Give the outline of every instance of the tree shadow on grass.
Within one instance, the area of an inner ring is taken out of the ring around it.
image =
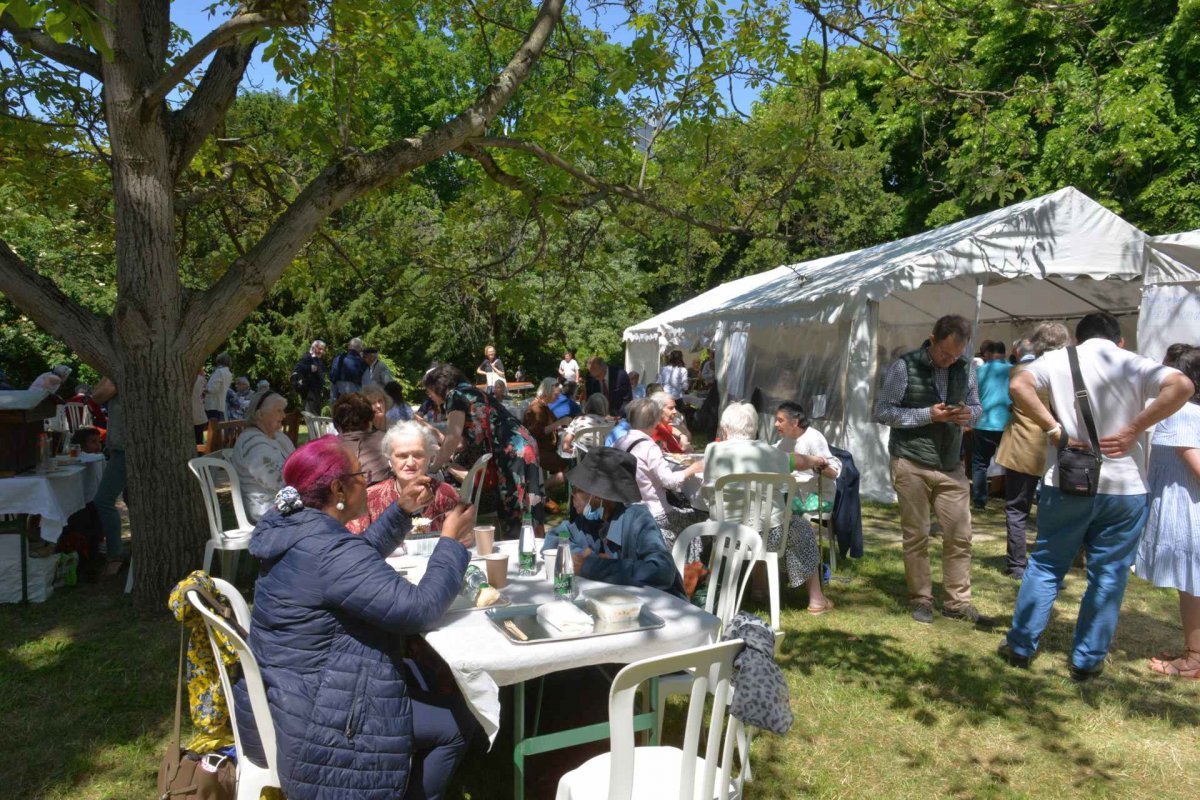
[[[63,590],[42,605],[0,609],[0,725],[8,732],[11,746],[0,772],[1,795],[16,797],[40,797],[49,794],[76,794],[95,783],[109,786],[103,796],[145,796],[152,792],[162,738],[170,723],[178,642],[177,628],[164,607],[161,616],[135,613],[114,582]],[[119,790],[106,783],[110,780],[127,781]],[[127,783],[131,773],[140,775],[134,786]]]

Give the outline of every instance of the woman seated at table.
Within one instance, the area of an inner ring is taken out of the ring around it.
[[[562,435],[562,451],[568,454],[573,453],[575,440],[578,432],[584,429],[611,425],[612,421],[608,419],[609,408],[607,398],[602,394],[593,394],[587,398],[583,406],[582,414],[572,420]],[[604,444],[595,433],[588,435],[588,439],[580,443],[585,447],[595,447]]]
[[[398,381],[390,381],[382,387],[392,402],[386,413],[386,420],[389,425],[402,421],[413,419],[412,410],[404,395],[403,387]]]
[[[732,473],[761,472],[786,474],[790,471],[787,453],[755,438],[759,415],[750,403],[731,403],[721,415],[719,427],[721,441],[710,443],[704,453],[704,485],[712,503],[711,491],[719,478]],[[813,527],[802,514],[793,514],[789,525],[784,562],[790,589],[806,585],[809,597],[808,611],[816,616],[833,609],[833,604],[823,593],[820,570],[820,549]],[[779,552],[782,535],[782,508],[776,508],[772,515],[772,526],[763,541],[770,552]],[[737,521],[739,514],[744,512],[739,501],[726,502],[724,518]]]
[[[356,457],[363,465],[369,487],[383,480],[388,476],[389,467],[383,448],[383,431],[375,429],[377,411],[362,393],[348,393],[339,396],[334,402],[331,413],[334,426],[338,433],[338,438],[355,452]]]
[[[613,448],[600,447],[590,451],[588,456],[570,471],[572,513],[569,520],[547,535],[545,549],[553,552],[561,541],[569,542],[573,552],[576,573],[582,577],[618,585],[649,586],[685,599],[682,581],[657,523],[641,500],[637,479],[638,464],[633,456]]]
[[[548,475],[544,488],[547,490],[564,482],[563,473],[567,465],[557,450],[556,433],[570,422],[569,418],[557,418],[549,406],[560,392],[557,381],[552,378],[545,378],[540,382],[536,395],[525,412],[523,420],[524,424],[537,443],[539,463]]]
[[[385,432],[390,424],[387,415],[392,405],[392,400],[383,387],[375,384],[369,384],[362,387],[359,392],[370,404],[374,413],[372,420],[372,428],[377,431]]]
[[[433,499],[428,480],[412,480],[392,505],[361,537],[350,534],[345,524],[366,512],[367,491],[361,462],[337,437],[322,437],[301,447],[287,460],[282,474],[287,485],[253,532],[249,549],[263,566],[256,586],[249,641],[262,673],[277,738],[278,775],[289,800],[316,798],[441,797],[477,725],[459,694],[439,694],[411,662],[402,660],[403,638],[429,629],[443,616],[460,589],[470,555],[465,545],[474,524],[474,509],[460,506],[447,514],[440,539],[418,586],[409,582],[384,561],[410,530],[410,517],[422,512]],[[247,758],[263,764],[244,683],[238,682],[234,694]]]
[[[637,460],[637,484],[642,498],[657,523],[668,546],[672,545],[680,532],[689,525],[704,520],[707,516],[695,509],[676,506],[669,501],[668,490],[679,492],[688,478],[701,472],[704,467],[703,461],[699,460],[685,468],[677,469],[665,459],[663,453],[650,437],[650,433],[662,418],[662,407],[652,398],[630,401],[626,413],[632,430],[617,442],[616,449],[629,453]],[[699,560],[701,542],[697,539],[687,561]]]
[[[270,390],[251,395],[245,414],[245,427],[237,439],[229,459],[237,472],[246,513],[251,522],[257,522],[270,508],[275,495],[282,486],[282,471],[285,460],[296,448],[281,428],[288,401],[281,395]]]
[[[498,531],[512,537],[519,534],[524,510],[530,505],[535,527],[545,522],[538,446],[529,431],[500,403],[468,382],[465,375],[452,365],[444,364],[431,369],[424,377],[425,389],[430,398],[445,410],[448,427],[440,448],[431,462],[431,469],[436,470],[448,466],[461,445],[464,449],[467,463],[473,464],[484,452],[491,452],[496,470],[500,500]]]
[[[384,435],[381,446],[390,466],[390,477],[370,487],[367,492],[367,510],[365,514],[349,522],[346,527],[353,533],[360,534],[382,516],[410,485],[428,478],[428,468],[437,446],[430,429],[414,421],[395,423]],[[431,532],[442,531],[445,515],[458,504],[458,492],[447,482],[430,477],[430,488],[434,497],[421,515],[429,519]]]
[[[806,412],[798,402],[785,401],[778,406],[775,416],[775,428],[782,438],[776,444],[781,451],[792,455],[793,473],[804,495],[816,492],[818,483],[817,477],[818,473],[825,478],[823,485],[823,495],[827,498],[833,498],[836,488],[836,479],[840,475],[841,463],[831,452],[827,441],[821,432],[811,426]]]
[[[650,434],[651,438],[664,452],[676,454],[690,453],[692,449],[690,441],[683,429],[679,426],[676,399],[667,392],[658,392],[651,396],[661,409],[660,417]]]

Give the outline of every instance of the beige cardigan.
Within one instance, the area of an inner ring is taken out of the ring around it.
[[[1048,440],[1040,426],[1017,408],[1013,406],[996,455],[996,463],[1008,470],[1036,476],[1043,476],[1047,456]],[[1038,398],[1049,407],[1049,398],[1047,393],[1039,391]],[[1025,366],[1017,366],[1011,374],[1015,377]]]

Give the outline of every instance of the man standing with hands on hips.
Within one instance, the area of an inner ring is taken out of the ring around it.
[[[1013,666],[1027,668],[1036,654],[1062,581],[1081,546],[1086,552],[1087,587],[1080,605],[1069,663],[1070,678],[1081,683],[1100,675],[1114,634],[1129,573],[1148,512],[1145,431],[1178,411],[1195,392],[1191,381],[1180,372],[1126,350],[1117,318],[1099,311],[1084,317],[1075,329],[1077,345],[1047,353],[1013,377],[1009,389],[1015,406],[1046,432],[1048,456],[1039,505],[1038,536],[1026,568],[1014,610],[1012,627],[998,653]],[[1048,392],[1053,412],[1037,397],[1038,390]]]
[[[971,338],[971,325],[963,316],[948,315],[936,320],[930,338],[919,348],[899,357],[887,371],[875,410],[875,420],[892,428],[888,443],[893,480],[900,508],[905,572],[914,621],[925,624],[933,623],[932,581],[928,553],[930,510],[937,516],[943,535],[943,580],[945,595],[942,614],[948,618],[987,623],[972,604],[970,575],[972,534],[969,485],[961,457],[963,427],[974,424],[982,412],[974,372],[964,355]]]

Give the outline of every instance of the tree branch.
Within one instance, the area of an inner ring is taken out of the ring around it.
[[[596,190],[616,195],[654,210],[667,216],[696,226],[713,233],[764,237],[785,240],[793,238],[782,234],[766,234],[756,233],[743,226],[728,226],[697,218],[693,215],[670,207],[654,199],[645,193],[627,185],[604,182],[592,176],[576,166],[536,144],[502,137],[479,137],[470,140],[469,144],[479,147],[495,147],[516,150],[530,154],[547,164],[563,171]]]
[[[172,161],[173,175],[177,178],[192,160],[207,137],[225,116],[248,65],[255,46],[255,42],[238,42],[218,50],[196,89],[183,107],[169,116],[167,120],[172,139]]]
[[[305,23],[306,18],[290,19],[283,15],[249,12],[235,15],[204,36],[163,73],[148,89],[143,100],[147,107],[153,107],[163,102],[169,93],[210,54],[234,42],[244,34],[264,28],[279,25],[296,25]],[[298,4],[303,9],[305,4]]]
[[[79,46],[58,42],[48,35],[38,30],[20,27],[12,16],[6,13],[0,13],[0,30],[6,31],[20,44],[67,67],[85,73],[98,80],[102,79],[100,58],[95,54]]]
[[[440,128],[411,138],[396,141],[365,154],[351,154],[323,170],[306,187],[243,258],[239,258],[210,290],[190,296],[180,340],[191,342],[192,355],[199,358],[216,348],[246,315],[258,305],[304,245],[329,215],[354,199],[456,149],[471,137],[480,136],[497,113],[506,105],[533,70],[560,20],[565,0],[544,0],[526,38],[502,71],[472,105]]]
[[[66,343],[87,363],[103,373],[110,373],[115,357],[103,321],[67,295],[49,278],[40,274],[16,254],[5,241],[0,240],[0,285],[4,285],[7,298],[32,319],[35,324]]]

